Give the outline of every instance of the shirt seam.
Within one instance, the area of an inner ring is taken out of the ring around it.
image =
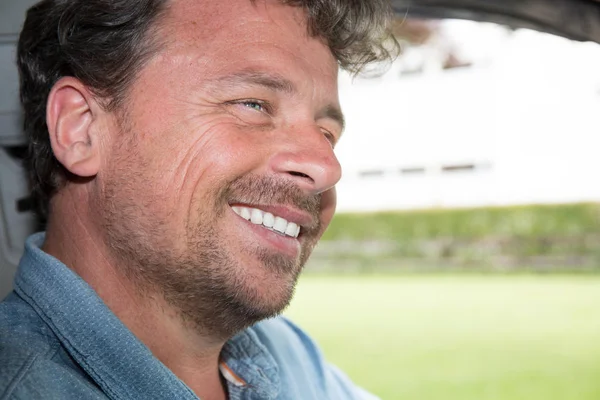
[[[40,357],[40,354],[35,354],[30,356],[24,364],[19,370],[15,378],[11,382],[8,386],[6,392],[0,398],[0,400],[8,400],[9,396],[13,394],[15,389],[16,389],[23,379]],[[43,358],[51,361],[61,350],[60,346],[56,348],[52,348],[48,350],[47,354],[44,354]],[[67,373],[77,379],[77,377],[74,371],[69,368],[65,368],[66,373]],[[85,384],[87,385],[90,383],[85,380]]]
[[[8,386],[6,390],[0,399],[0,400],[4,400],[9,398],[8,396],[12,395],[18,386],[22,381],[26,375],[32,368],[35,363],[39,358],[41,354],[33,354],[28,358],[24,364],[19,370],[16,375]],[[59,352],[60,348],[50,348],[44,356],[45,357],[51,358]]]
[[[35,361],[40,355],[34,354],[28,358],[24,364],[19,370],[16,375],[10,383],[1,398],[3,400],[7,400],[11,396],[18,385],[22,380],[27,373],[31,368],[31,367]]]

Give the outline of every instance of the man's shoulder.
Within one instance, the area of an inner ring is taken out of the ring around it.
[[[84,374],[68,364],[65,359],[65,355],[58,349],[44,353],[33,350],[22,349],[14,351],[14,346],[6,352],[4,348],[0,349],[0,399],[18,400],[43,399],[52,398],[69,400],[73,399],[107,399],[101,389],[89,378]]]
[[[0,304],[0,357],[4,358],[8,354],[27,352],[36,350],[47,351],[48,349],[61,345],[55,336],[36,311],[26,302],[13,291]]]
[[[0,399],[19,399],[60,398],[70,399],[82,395],[89,397],[98,391],[93,383],[82,372],[63,349],[60,342],[38,314],[24,301],[17,295],[13,293],[0,303]]]
[[[49,328],[31,306],[13,292],[5,299],[0,304],[0,359],[4,361],[0,364],[0,368],[5,365],[8,359],[17,359],[26,358],[33,353],[45,353],[61,345]]]

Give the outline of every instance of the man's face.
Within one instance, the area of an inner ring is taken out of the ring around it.
[[[251,323],[279,312],[289,303],[298,274],[332,217],[335,207],[334,187],[342,172],[332,149],[342,130],[337,93],[337,63],[325,44],[308,36],[303,10],[281,5],[274,0],[252,4],[249,0],[218,1],[175,0],[157,35],[166,44],[142,71],[130,91],[121,131],[115,133],[97,179],[96,206],[108,242],[129,276],[159,289],[187,320],[210,333],[229,335]]]

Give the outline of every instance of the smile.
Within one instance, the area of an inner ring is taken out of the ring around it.
[[[298,238],[300,231],[300,226],[294,222],[290,222],[285,219],[268,212],[265,212],[259,209],[249,207],[237,206],[233,206],[232,209],[238,215],[255,225],[260,225],[267,229],[292,238]]]

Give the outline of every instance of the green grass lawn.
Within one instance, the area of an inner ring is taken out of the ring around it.
[[[406,276],[381,277],[353,276],[328,277],[308,276],[300,280],[295,299],[287,313],[319,342],[328,360],[338,365],[357,383],[386,400],[600,400],[600,276]]]

